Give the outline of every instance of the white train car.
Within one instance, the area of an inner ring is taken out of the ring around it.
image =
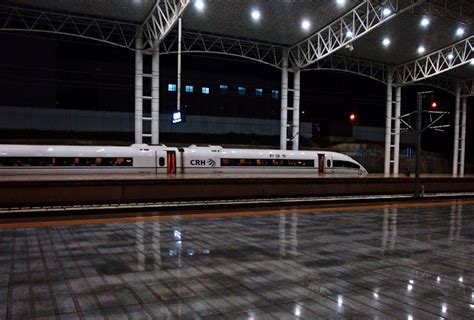
[[[209,173],[254,173],[263,174],[267,173],[306,174],[310,175],[338,173],[342,174],[361,175],[368,174],[364,167],[348,156],[339,153],[323,151],[292,151],[253,149],[225,149],[219,146],[198,147],[193,145],[187,148],[175,148],[163,146],[151,146],[144,144],[136,144],[128,147],[92,146],[54,146],[22,145],[0,145],[0,174],[91,174],[144,173],[166,174]]]

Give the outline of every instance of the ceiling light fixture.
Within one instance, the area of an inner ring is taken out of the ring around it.
[[[202,0],[196,0],[194,4],[194,5],[197,10],[202,12],[204,10],[205,6],[204,1]]]
[[[257,9],[253,9],[251,12],[251,16],[254,21],[256,21],[260,20],[261,16],[261,14],[259,10]]]
[[[308,21],[310,20],[304,19],[301,24],[302,29],[306,31],[310,29],[311,25],[312,24]]]
[[[391,40],[390,39],[386,37],[387,38],[384,38],[382,42],[383,46],[387,47],[391,44]]]
[[[430,20],[426,17],[425,17],[421,20],[420,24],[422,27],[426,27],[430,24]]]
[[[417,50],[418,53],[421,54],[425,53],[426,50],[424,46],[422,45],[420,45]]]
[[[384,8],[382,12],[383,16],[385,16],[386,17],[391,15],[392,14],[392,10],[390,8],[386,7],[387,8]]]
[[[458,27],[456,31],[456,36],[459,36],[460,37],[464,35],[465,31],[466,30],[462,27]]]
[[[346,4],[346,0],[336,0],[336,2],[338,6],[342,6]]]

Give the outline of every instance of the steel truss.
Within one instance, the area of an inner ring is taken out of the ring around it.
[[[311,65],[315,67],[303,69],[303,71],[322,70],[342,71],[343,72],[353,73],[359,75],[364,76],[383,83],[386,83],[387,76],[389,72],[390,67],[386,64],[378,63],[366,60],[344,56],[337,55],[333,54],[326,58],[319,60],[313,65]]]
[[[193,53],[212,53],[230,55],[248,59],[271,65],[278,68],[282,68],[283,54],[284,47],[271,44],[263,43],[235,38],[225,37],[209,34],[187,31],[183,31],[182,36],[182,52]],[[168,54],[177,52],[178,37],[176,33],[171,33],[161,41],[160,50],[160,54]]]
[[[473,50],[474,46],[474,35],[471,36],[452,45],[446,47],[415,60],[395,67],[394,71],[396,75],[400,80],[402,84],[411,83],[432,77],[470,62],[474,58],[474,54]]]
[[[457,79],[449,77],[441,76],[435,76],[437,77],[433,77],[429,78],[416,82],[405,84],[408,85],[423,85],[443,90],[453,95],[455,95]]]
[[[144,48],[153,48],[163,40],[171,30],[188,5],[190,4],[191,0],[157,0],[156,4],[142,25],[142,30],[144,38]]]
[[[293,68],[303,68],[327,56],[349,44],[353,41],[392,18],[407,10],[414,8],[424,2],[424,0],[387,0],[382,2],[377,0],[365,0],[340,18],[314,34],[307,39],[298,43],[290,48],[290,58]],[[384,9],[389,9],[392,14],[384,14]]]
[[[133,49],[136,35],[136,24],[114,20],[84,16],[65,14],[27,8],[0,5],[0,31],[21,31],[44,32],[74,36],[98,41],[121,47]]]

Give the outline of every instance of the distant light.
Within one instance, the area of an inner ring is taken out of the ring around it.
[[[421,54],[425,53],[426,50],[424,46],[420,45],[417,50],[418,53]]]
[[[203,0],[195,0],[195,5],[194,3],[195,8],[199,11],[203,11],[205,8],[205,4]]]
[[[438,284],[441,280],[441,279],[438,275],[437,280]]]
[[[346,0],[336,0],[336,2],[338,6],[342,6],[346,4]]]
[[[300,305],[296,305],[295,308],[294,312],[295,316],[299,317],[301,314],[301,307]]]
[[[341,307],[343,303],[343,299],[341,295],[339,295],[338,298],[338,306]]]
[[[261,16],[261,14],[259,10],[257,9],[253,9],[251,13],[251,16],[254,21],[256,21],[260,20]]]
[[[456,36],[463,36],[465,32],[465,29],[462,27],[458,27],[456,31]]]
[[[306,112],[303,110],[302,113],[303,114]]]
[[[469,305],[471,309],[474,309],[474,304],[471,304]]]
[[[388,38],[384,38],[382,42],[383,46],[387,47],[391,44],[391,40]]]
[[[348,30],[346,33],[346,37],[348,38],[352,38],[353,36],[353,35],[352,31]]]
[[[384,8],[382,12],[383,16],[387,17],[388,16],[392,14],[392,10],[390,8],[386,7],[387,8]]]
[[[410,283],[407,287],[407,289],[410,293],[413,289],[413,287]]]
[[[374,292],[373,295],[375,299],[378,299],[379,297],[378,293],[376,292]]]
[[[306,19],[304,19],[301,24],[302,29],[306,31],[310,29],[311,25],[310,21]]]
[[[452,60],[454,57],[455,56],[451,53],[450,52],[447,56],[448,61],[449,60]]]
[[[426,27],[430,24],[430,20],[426,17],[425,17],[421,20],[420,24],[422,27]]]
[[[407,317],[407,320],[413,320],[413,316],[409,314]]]
[[[447,306],[444,302],[442,305],[442,313],[446,313],[447,311]]]
[[[411,284],[414,284],[414,280],[409,280],[410,285]]]
[[[458,281],[462,283],[463,281],[463,277],[459,277]]]
[[[432,108],[435,109],[439,106],[438,105],[436,101],[433,101],[431,105]]]

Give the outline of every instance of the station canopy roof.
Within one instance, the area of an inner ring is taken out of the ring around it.
[[[84,16],[122,22],[139,26],[148,19],[157,6],[161,5],[164,11],[167,3],[186,3],[186,7],[181,11],[184,31],[277,46],[290,49],[290,53],[299,42],[301,45],[300,57],[310,45],[304,41],[315,37],[315,34],[365,3],[369,3],[374,7],[390,8],[389,12],[382,13],[393,16],[367,31],[356,35],[353,40],[350,32],[342,36],[345,42],[330,53],[315,60],[326,59],[332,55],[353,58],[361,61],[379,63],[389,67],[397,67],[414,61],[439,50],[446,49],[432,62],[421,61],[428,66],[445,62],[448,66],[436,69],[429,77],[440,75],[461,79],[474,78],[474,66],[465,59],[474,59],[473,50],[474,41],[473,37],[474,1],[470,0],[157,0],[29,0],[3,0],[6,6],[57,13]],[[470,49],[450,57],[449,46],[462,41]],[[165,38],[176,34],[176,21],[172,21],[172,26]],[[310,68],[315,66],[314,60],[309,59],[310,63],[300,66]],[[403,10],[397,12],[397,5]],[[0,14],[0,26],[3,19]],[[359,18],[364,19],[363,12]],[[367,19],[373,18],[368,14]]]

